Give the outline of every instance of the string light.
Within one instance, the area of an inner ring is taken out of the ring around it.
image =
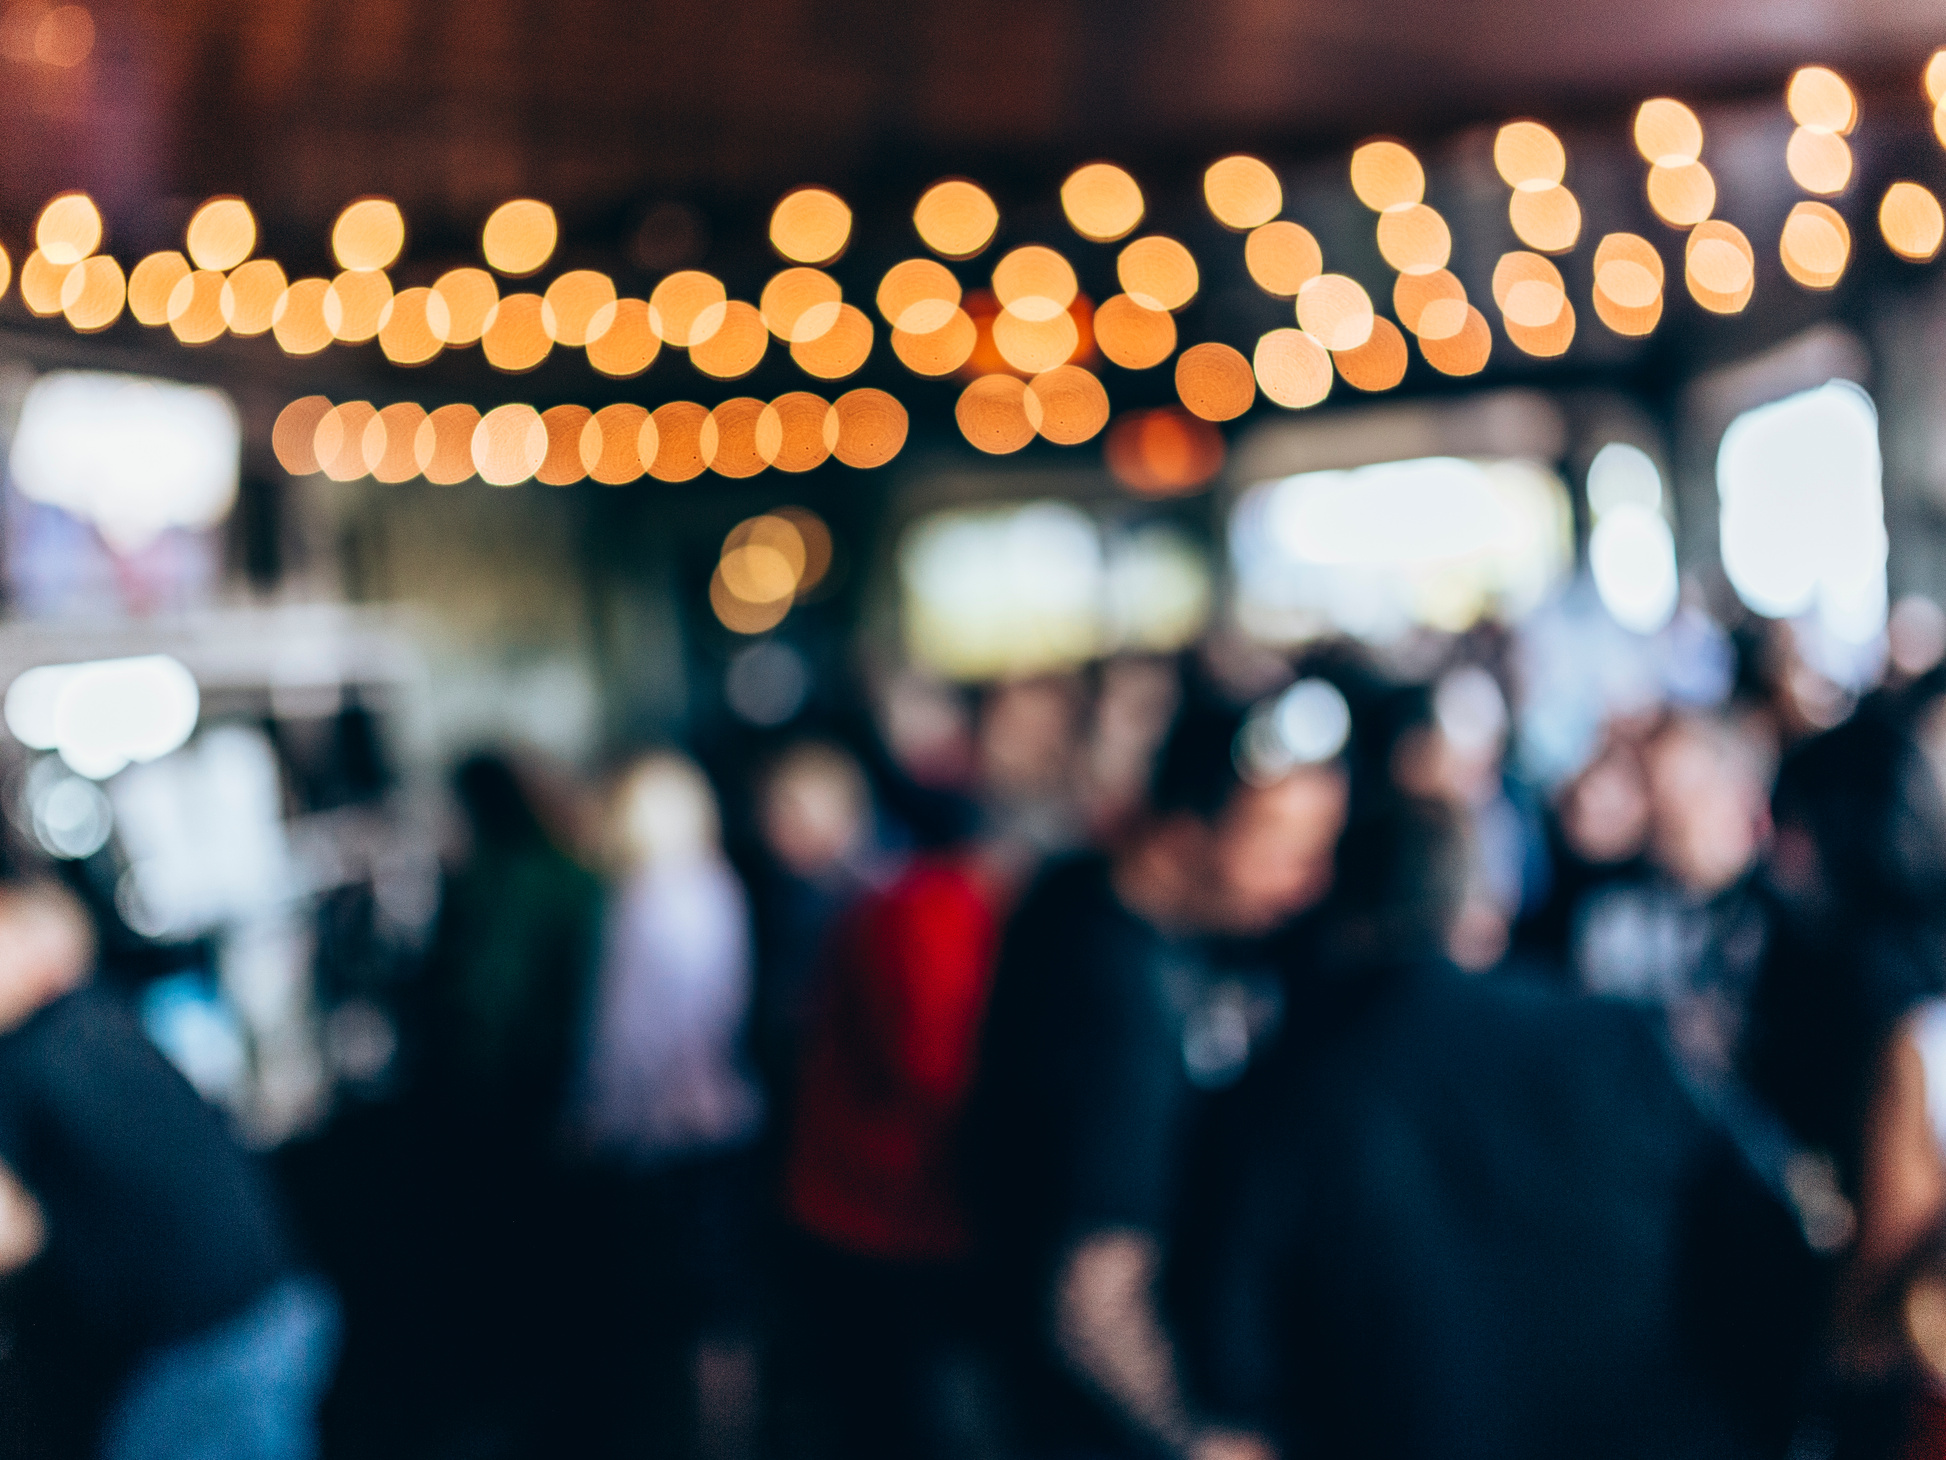
[[[1167,312],[1148,308],[1127,295],[1118,294],[1105,301],[1094,316],[1094,333],[1103,355],[1116,365],[1133,370],[1153,368],[1174,353],[1177,341],[1177,329],[1173,317]]]
[[[237,268],[254,250],[257,238],[256,220],[247,204],[240,198],[226,197],[208,200],[193,214],[186,231],[186,245],[189,256],[198,268],[225,272]]]
[[[1291,409],[1309,408],[1325,400],[1335,377],[1330,354],[1313,336],[1295,328],[1283,328],[1264,333],[1255,347],[1252,364],[1258,387],[1275,404]]]
[[[243,264],[228,274],[219,297],[220,313],[231,333],[246,338],[265,334],[271,329],[277,304],[288,285],[284,270],[274,259],[257,259]]]
[[[1403,378],[1409,360],[1403,334],[1391,320],[1375,316],[1372,331],[1364,343],[1352,349],[1335,353],[1332,359],[1339,375],[1355,388],[1369,393],[1393,389]]]
[[[1206,171],[1204,177],[1204,196],[1211,213],[1222,225],[1237,232],[1255,229],[1275,218],[1283,206],[1282,188],[1276,173],[1260,159],[1245,155],[1236,155],[1215,161]]]
[[[1942,216],[1941,204],[1932,192],[1914,181],[1897,181],[1889,186],[1881,202],[1878,215],[1881,232],[1889,248],[1901,258],[1914,262],[1927,262],[1938,254],[1946,227],[1946,217]]]
[[[747,478],[765,470],[768,464],[758,449],[756,431],[765,403],[752,397],[737,397],[723,402],[709,412],[699,431],[698,452],[706,466],[723,476],[735,479]]]
[[[837,421],[830,416],[831,407],[822,397],[810,392],[798,391],[779,396],[766,405],[756,424],[755,436],[758,453],[774,468],[790,473],[800,473],[814,469],[828,459],[837,434]],[[833,428],[828,441],[826,427],[829,419]]]
[[[1140,188],[1126,170],[1109,163],[1092,163],[1078,169],[1063,182],[1060,192],[1063,209],[1071,225],[1080,236],[1095,242],[1111,242],[1124,237],[1140,223],[1146,208]]]
[[[481,242],[482,254],[491,268],[508,277],[526,277],[539,271],[552,255],[558,241],[558,224],[553,209],[546,204],[532,199],[516,199],[500,205],[489,217],[482,229]]]
[[[820,188],[802,188],[785,195],[772,212],[769,235],[773,246],[784,258],[800,264],[824,264],[841,255],[849,240],[852,223],[851,209],[837,195]]]
[[[1255,379],[1251,364],[1241,353],[1224,343],[1208,342],[1193,346],[1178,357],[1175,379],[1179,399],[1190,412],[1208,421],[1227,421],[1246,413],[1255,401]]]
[[[1246,268],[1260,288],[1277,297],[1295,297],[1304,284],[1322,272],[1323,260],[1321,248],[1309,230],[1293,222],[1275,221],[1254,229],[1247,238],[1245,250]]]
[[[1060,445],[1076,445],[1093,438],[1106,426],[1110,413],[1109,398],[1099,379],[1084,368],[1072,365],[1062,365],[1035,376],[1028,384],[1027,390],[1037,404],[1039,417],[1037,430],[1043,438]]]
[[[79,262],[95,252],[102,238],[103,226],[100,213],[93,201],[86,193],[74,192],[57,196],[46,205],[37,220],[35,238],[37,250],[53,266],[63,268]]]
[[[936,253],[951,259],[972,258],[984,250],[998,229],[999,214],[990,196],[977,185],[961,179],[949,179],[930,187],[915,206],[914,225],[923,242]]]
[[[353,273],[385,270],[398,258],[403,249],[405,238],[404,219],[395,202],[384,198],[369,198],[352,203],[341,212],[334,226],[331,241],[333,254],[342,269]]]
[[[1368,340],[1373,328],[1374,312],[1370,297],[1358,282],[1342,274],[1321,274],[1304,283],[1297,295],[1296,312],[1299,326],[1333,352],[1354,349]]]

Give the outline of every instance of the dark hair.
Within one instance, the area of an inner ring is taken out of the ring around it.
[[[1396,793],[1380,798],[1347,826],[1338,848],[1332,917],[1339,925],[1347,953],[1388,960],[1436,955],[1443,946],[1464,897],[1467,866],[1466,832],[1462,813],[1444,801]]]
[[[547,835],[520,778],[506,757],[496,752],[480,752],[467,757],[454,772],[453,789],[475,832],[482,842],[502,847],[519,848],[547,844]]]
[[[1220,816],[1242,783],[1235,761],[1235,743],[1245,721],[1244,712],[1202,694],[1190,694],[1185,699],[1157,755],[1150,780],[1149,808],[1158,817],[1184,813],[1212,822]]]

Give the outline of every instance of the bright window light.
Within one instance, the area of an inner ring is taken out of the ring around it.
[[[1163,526],[1107,536],[1089,515],[1066,503],[1044,502],[998,509],[940,512],[917,521],[905,534],[899,552],[905,638],[913,660],[948,678],[975,679],[1064,668],[1116,650],[1168,651],[1193,640],[1206,622],[1210,597],[1209,573],[1202,555],[1179,534]]]
[[[185,744],[195,727],[201,705],[196,680],[180,662],[164,654],[132,658],[39,667],[22,672],[9,686],[0,712],[14,737],[29,748],[55,751],[75,773],[99,781],[115,774],[130,764],[156,760]]]
[[[1818,630],[1848,644],[1867,644],[1883,630],[1887,616],[1886,539],[1876,412],[1868,393],[1847,381],[1835,381],[1743,413],[1726,430],[1717,457],[1721,552],[1726,574],[1741,600],[1755,612],[1774,619],[1812,615]]]
[[[171,527],[203,528],[222,520],[236,499],[240,438],[237,414],[227,395],[220,391],[119,374],[58,371],[40,378],[27,393],[12,446],[9,469],[18,488],[28,499],[56,506],[94,525],[116,551],[133,553]]]
[[[1337,630],[1376,640],[1395,638],[1417,624],[1458,632],[1492,612],[1516,618],[1539,603],[1572,564],[1572,517],[1566,493],[1558,478],[1535,463],[1434,457],[1335,471],[1312,472],[1260,484],[1243,494],[1230,520],[1230,547],[1237,580],[1239,620],[1250,633],[1275,642],[1292,642]]]

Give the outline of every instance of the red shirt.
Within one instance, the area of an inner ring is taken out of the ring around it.
[[[957,1190],[955,1142],[997,951],[998,915],[991,893],[970,869],[953,859],[920,858],[886,888],[866,895],[841,918],[828,949],[822,995],[810,1034],[794,1135],[786,1170],[786,1204],[797,1223],[832,1244],[863,1254],[901,1260],[945,1259],[964,1253],[969,1237]]]

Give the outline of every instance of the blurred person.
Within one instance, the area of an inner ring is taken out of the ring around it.
[[[1158,757],[1145,818],[1109,853],[1083,855],[1050,866],[1028,891],[1005,931],[969,1118],[971,1190],[1004,1340],[1010,1345],[1024,1451],[1037,1455],[1226,1454],[1231,1440],[1194,1418],[1159,1298],[1204,1088],[1247,1058],[1250,1032],[1234,1008],[1220,1000],[1213,941],[1262,938],[1323,896],[1331,881],[1333,848],[1346,814],[1347,778],[1337,759],[1350,719],[1341,695],[1313,679],[1250,716],[1196,701],[1180,712]]]
[[[1577,999],[1535,981],[1467,978],[1443,954],[1466,894],[1465,819],[1450,803],[1402,797],[1347,829],[1327,931],[1311,964],[1290,970],[1294,1005],[1278,1047],[1254,1070],[1238,1162],[1228,1174],[1207,1301],[1209,1348],[1202,1365],[1213,1411],[1290,1455],[1359,1455],[1391,1460],[1552,1460],[1558,1457],[1709,1457],[1783,1455],[1805,1320],[1770,1324],[1734,1306],[1725,1327],[1693,1282],[1697,1271],[1721,1275],[1726,1252],[1757,1268],[1760,1291],[1779,1291],[1797,1273],[1788,1242],[1772,1264],[1766,1244],[1782,1213],[1736,1226],[1730,1244],[1709,1243],[1704,1177],[1740,1178],[1734,1152],[1684,1090],[1650,1011],[1620,1002]]]
[[[1671,717],[1644,743],[1642,758],[1649,797],[1647,864],[1641,877],[1605,882],[1585,895],[1573,916],[1572,947],[1577,980],[1590,992],[1654,1001],[1669,1010],[1684,1046],[1724,1068],[1740,1035],[1745,1007],[1763,950],[1765,921],[1753,876],[1768,831],[1767,756],[1750,731],[1726,718],[1680,713]]]
[[[0,1274],[19,1273],[21,1352],[33,1368],[35,1397],[65,1411],[54,1419],[94,1434],[82,1446],[106,1460],[309,1460],[318,1450],[317,1416],[336,1350],[337,1308],[328,1289],[300,1269],[266,1177],[230,1136],[221,1118],[151,1044],[120,1000],[92,982],[95,942],[85,912],[55,883],[0,882]]]
[[[976,1454],[991,1442],[982,1423],[969,1221],[959,1188],[960,1124],[997,949],[1000,918],[1023,868],[1019,851],[979,835],[979,809],[962,802],[952,812],[937,806],[923,847],[891,882],[862,896],[840,919],[828,944],[786,1167],[786,1215],[802,1238],[795,1256],[799,1342],[806,1378],[833,1422],[832,1454],[897,1460]]]
[[[1549,879],[1546,897],[1515,928],[1516,956],[1523,964],[1552,979],[1571,980],[1573,918],[1579,906],[1603,885],[1617,881],[1635,882],[1645,876],[1650,823],[1650,798],[1647,774],[1636,742],[1611,726],[1591,759],[1562,786],[1554,799],[1548,830]]]
[[[1076,844],[1082,828],[1082,723],[1086,700],[1083,684],[1071,674],[1007,681],[990,687],[982,697],[975,726],[976,783],[1000,834],[1036,847],[1044,855],[1066,851]]]
[[[871,791],[856,757],[831,742],[808,740],[791,745],[763,770],[757,781],[757,827],[767,856],[754,872],[752,886],[756,948],[754,1046],[760,1068],[773,1095],[795,1088],[795,1064],[809,1018],[816,957],[834,916],[867,885],[873,814]]]
[[[643,757],[622,778],[614,799],[615,877],[573,1116],[575,1141],[592,1167],[592,1229],[581,1229],[584,1299],[604,1313],[613,1351],[594,1358],[610,1382],[608,1400],[624,1407],[602,1440],[617,1453],[638,1451],[646,1440],[661,1454],[744,1455],[754,1441],[757,1395],[752,1282],[753,1145],[764,1121],[764,1101],[744,1058],[743,1043],[752,995],[750,907],[743,885],[722,852],[716,795],[689,758],[666,752]]]

